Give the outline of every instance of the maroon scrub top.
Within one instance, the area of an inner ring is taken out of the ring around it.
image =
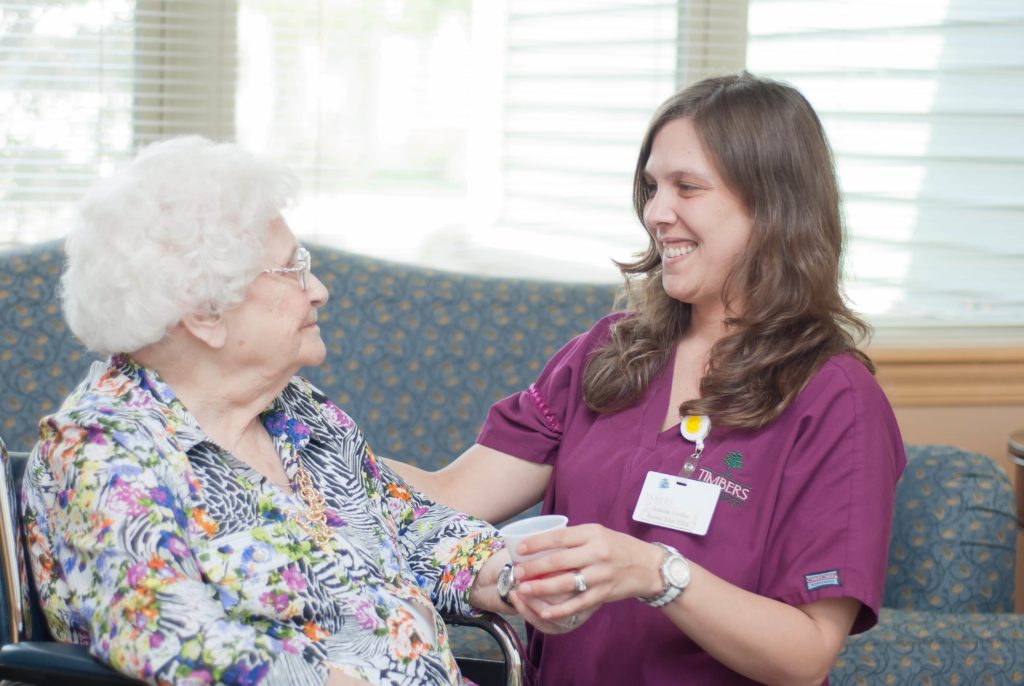
[[[552,358],[532,386],[493,405],[477,440],[483,445],[525,460],[553,465],[542,511],[568,515],[571,525],[598,523],[646,541],[662,541],[723,579],[749,591],[793,605],[837,597],[854,597],[863,604],[851,632],[862,632],[875,624],[883,594],[895,485],[905,465],[903,443],[889,402],[868,369],[845,353],[828,360],[784,412],[768,426],[756,431],[713,426],[693,478],[720,484],[721,495],[707,534],[699,536],[634,521],[631,516],[648,471],[677,474],[695,446],[680,435],[679,427],[659,430],[668,410],[673,360],[653,379],[639,404],[614,414],[599,415],[585,408],[580,384],[589,354],[608,339],[609,327],[625,314],[617,313],[600,320],[591,330],[571,341]],[[755,683],[717,662],[671,623],[662,611],[628,599],[604,605],[582,626],[566,635],[546,636],[531,630],[528,655],[544,686],[619,684],[714,686]]]

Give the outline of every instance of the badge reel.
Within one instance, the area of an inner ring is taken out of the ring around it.
[[[711,418],[701,415],[686,415],[680,425],[680,431],[684,439],[695,444],[694,451],[685,461],[678,475],[650,471],[647,475],[633,514],[633,520],[697,535],[706,535],[721,491],[721,486],[691,479],[704,448],[704,441],[711,431]]]

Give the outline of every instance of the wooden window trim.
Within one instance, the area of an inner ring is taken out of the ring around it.
[[[870,348],[868,352],[877,365],[877,377],[894,406],[944,406],[1015,405],[1024,404],[1024,347],[960,347],[956,348],[886,347]]]

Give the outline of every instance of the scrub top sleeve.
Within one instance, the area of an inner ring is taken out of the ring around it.
[[[903,443],[889,403],[870,373],[850,357],[829,361],[796,401],[805,404],[781,483],[763,560],[760,593],[795,606],[828,598],[851,597],[863,603],[850,633],[865,631],[875,624],[882,601],[896,484],[905,464]]]
[[[516,457],[534,462],[550,464],[555,459],[565,427],[582,405],[582,379],[590,354],[608,339],[611,324],[627,315],[620,312],[603,317],[587,332],[576,337],[560,349],[548,362],[536,380],[525,390],[511,395],[492,405],[477,439],[477,443]]]

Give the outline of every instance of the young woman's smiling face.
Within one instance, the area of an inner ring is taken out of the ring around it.
[[[748,244],[754,224],[741,200],[727,187],[704,149],[693,123],[686,117],[667,122],[656,134],[643,175],[649,189],[649,198],[643,212],[644,224],[656,243],[662,258],[662,277],[665,290],[673,298],[690,304],[705,315],[717,316],[716,309],[724,316],[723,292],[725,281],[737,257]]]

